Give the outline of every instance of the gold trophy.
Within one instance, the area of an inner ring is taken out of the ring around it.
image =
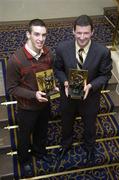
[[[47,97],[52,100],[53,99],[60,97],[60,93],[56,90],[55,91],[56,84],[53,71],[52,69],[49,69],[44,71],[38,72],[36,73],[36,77],[39,91],[45,92]]]
[[[73,99],[83,99],[84,95],[84,91],[83,88],[84,90],[84,85],[87,84],[88,71],[87,70],[71,69],[69,71],[69,96]]]

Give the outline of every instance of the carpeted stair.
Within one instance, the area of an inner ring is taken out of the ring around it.
[[[48,146],[47,148],[49,153],[53,158],[53,160],[51,164],[47,163],[42,160],[38,160],[34,158],[33,159],[33,176],[37,179],[65,179],[73,179],[71,178],[78,179],[82,178],[87,179],[97,179],[99,178],[104,179],[108,178],[110,180],[113,176],[114,180],[119,178],[118,167],[119,169],[119,126],[115,118],[114,117],[114,112],[112,111],[110,112],[108,107],[108,112],[103,114],[103,113],[99,114],[97,118],[97,136],[96,141],[95,160],[91,163],[87,163],[86,160],[86,155],[81,145],[83,141],[82,136],[83,128],[83,124],[80,117],[79,117],[75,120],[74,131],[74,143],[71,149],[66,155],[62,157],[63,158],[58,157],[58,152],[59,144],[61,137],[61,121],[57,119],[58,120],[51,121],[49,122],[48,141]],[[18,173],[22,180],[24,176],[24,173],[22,169],[19,165],[16,158],[17,156],[18,155],[14,155],[14,171],[16,175],[16,180],[18,177]],[[112,104],[107,97],[105,93],[106,98],[106,102],[108,99],[108,104]],[[13,133],[15,136],[15,131]],[[12,139],[16,139],[15,137]],[[14,149],[15,151],[15,146]]]

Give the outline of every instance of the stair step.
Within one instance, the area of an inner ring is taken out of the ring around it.
[[[0,119],[8,119],[7,107],[5,106],[0,106]]]
[[[116,90],[117,82],[117,80],[113,74],[112,75],[111,79],[110,79],[108,84],[107,89],[112,90],[110,91]]]
[[[6,130],[7,129],[0,128],[0,152],[8,152],[11,148],[10,135],[10,131]]]
[[[80,180],[83,179],[94,179],[92,180],[100,179],[101,176],[104,180],[108,179],[112,179],[112,178],[116,180],[119,179],[119,176],[115,173],[117,168],[118,168],[118,164],[111,164],[113,165],[108,166],[110,165],[105,165],[98,167],[94,167],[88,168],[84,170],[85,169],[79,169],[70,171],[66,171],[58,173],[56,173],[49,176],[51,177],[55,177],[55,179],[61,179],[59,180],[69,179],[67,180],[72,179]],[[48,175],[43,175],[45,176],[40,176],[38,177],[37,175],[37,179],[41,179],[46,178],[47,180]],[[34,179],[36,179],[35,177]]]
[[[112,118],[109,124],[107,122],[108,115],[105,114],[105,116],[102,114],[99,115],[98,119],[99,119],[97,127],[97,138],[104,138],[111,137],[119,135],[118,129],[115,128],[115,122],[117,127],[119,123],[119,113],[113,113],[115,112],[111,113],[110,114]],[[58,144],[60,144],[61,138],[61,120],[55,120],[57,121],[52,121],[49,123],[48,136],[48,146],[52,146]],[[10,130],[12,134],[16,131],[13,129],[9,130],[1,128],[0,129],[0,152],[4,152],[2,151],[9,152],[11,149],[10,132]],[[83,124],[80,117],[75,121],[74,128],[74,140],[75,142],[82,139],[82,134]],[[114,118],[113,120],[113,116],[117,119],[115,120]],[[14,142],[13,140],[12,142]]]
[[[68,153],[59,161],[58,156],[58,148],[50,149],[49,148],[49,153],[51,153],[52,157],[54,157],[55,162],[54,160],[50,165],[43,161],[36,161],[35,159],[35,170],[36,168],[38,174],[35,175],[40,177],[37,179],[43,179],[43,175],[48,177],[48,175],[49,173],[49,177],[54,177],[54,173],[55,175],[55,177],[60,175],[61,174],[58,175],[58,173],[62,173],[61,175],[65,174],[73,174],[69,172],[71,171],[74,170],[74,173],[79,171],[80,172],[87,172],[92,169],[92,171],[94,167],[94,170],[107,167],[112,167],[116,164],[118,163],[119,153],[119,146],[118,148],[119,139],[113,138],[109,140],[98,140],[96,144],[96,156],[95,161],[91,164],[87,164],[85,161],[86,155],[83,150],[81,144],[79,145],[74,145]],[[7,180],[7,179],[9,176],[12,180],[13,174],[13,164],[12,157],[2,153],[0,153],[0,160],[1,164],[0,169],[0,176],[2,180]],[[42,167],[48,167],[43,171]],[[5,164],[4,166],[4,162],[7,162],[7,165]],[[69,157],[73,158],[72,159],[71,161]],[[6,165],[7,166],[9,167],[7,169]],[[112,152],[112,148],[113,146],[113,150]],[[113,176],[114,178],[114,173]]]
[[[1,71],[1,62],[0,65],[0,96],[5,95],[4,83],[3,76],[1,73],[2,69]]]
[[[61,158],[58,153],[58,148],[49,150],[49,153],[53,158],[54,159],[52,163],[50,163],[50,164],[45,161],[33,159],[34,168],[33,169],[35,173],[35,176],[39,176],[40,177],[36,179],[42,179],[50,177],[52,178],[57,176],[59,174],[61,175],[66,174],[64,175],[68,174],[69,171],[76,172],[76,170],[85,174],[90,171],[94,169],[94,170],[106,167],[111,167],[113,168],[114,166],[118,167],[119,163],[118,164],[119,154],[119,149],[118,144],[119,139],[118,139],[112,138],[114,139],[103,141],[99,140],[96,144],[95,158],[93,162],[88,163],[87,161],[86,163],[86,154],[81,145],[82,144],[78,145],[72,146],[72,148]],[[115,176],[119,174],[117,173],[116,173]],[[98,175],[98,170],[96,174]],[[114,177],[114,174],[111,176]],[[112,150],[113,148],[113,152]]]
[[[113,90],[114,91],[110,91],[109,94],[112,101],[114,105],[114,111],[119,112],[119,94],[115,93],[117,92]]]
[[[8,126],[9,122],[8,123],[8,119],[0,119],[0,128],[4,128],[4,127]]]
[[[119,152],[119,147],[115,145],[118,145],[118,139],[112,138],[114,139],[104,141],[100,140],[96,143],[96,156],[95,161],[91,164],[89,164],[85,163],[86,154],[84,152],[81,146],[81,145],[76,146],[78,145],[73,146],[69,152],[59,161],[57,151],[58,153],[58,148],[49,150],[49,153],[53,156],[55,161],[53,161],[50,165],[43,161],[35,161],[35,168],[37,171],[36,177],[37,176],[39,176],[40,177],[36,179],[43,179],[43,177],[45,178],[49,176],[50,177],[59,176],[71,174],[77,172],[82,172],[86,174],[87,174],[88,171],[93,170],[105,168],[108,168],[113,167],[118,164]],[[6,160],[7,158],[7,166],[9,163],[9,167],[7,171],[6,167],[4,167],[4,163],[3,162],[1,167],[0,165],[0,174],[2,174],[2,177],[5,177],[5,174],[12,174],[13,171],[12,158],[3,154],[1,154],[0,157],[0,161],[2,162]],[[44,169],[44,173],[42,167],[46,167],[48,168]],[[114,173],[113,172],[112,177],[116,177],[113,175],[117,175]],[[114,145],[113,152],[112,149],[111,149]],[[69,158],[70,156],[72,159],[72,160]],[[78,177],[80,175],[79,173]]]
[[[113,115],[104,115],[106,116],[101,115],[98,118],[97,125],[96,138],[98,139],[111,137],[115,136],[119,136],[119,132],[117,120],[115,119],[115,115],[118,116],[115,114]],[[55,145],[60,144],[61,138],[61,129],[62,131],[61,125],[61,121],[55,121],[49,124],[48,133],[48,146],[52,146]],[[73,138],[73,142],[82,141],[83,139],[83,125],[84,125],[80,117],[76,119],[74,123]],[[119,116],[119,113],[118,114]]]
[[[6,174],[2,176],[1,175],[1,180],[14,180],[14,174],[12,173],[8,174]]]
[[[58,165],[58,172],[67,170],[71,170],[81,167],[79,168],[86,167],[95,166],[99,166],[103,164],[113,163],[117,163],[119,158],[119,146],[118,148],[119,139],[110,139],[112,140],[107,141],[109,140],[104,141],[100,140],[100,141],[96,143],[95,159],[91,164],[87,164],[87,162],[85,162],[86,158],[86,155],[84,151],[81,146],[75,146],[63,157],[61,161]],[[113,151],[111,150],[112,148],[113,146]],[[56,155],[58,154],[55,151]]]
[[[75,160],[79,157],[75,154],[74,154],[75,152],[72,147],[72,150],[67,154],[71,153],[70,155],[77,163],[78,167],[75,169],[74,163],[72,167],[64,170],[63,168],[65,164],[65,168],[67,168],[67,167],[70,162],[69,158],[68,157],[68,161],[66,157],[61,160],[57,166],[57,157],[55,158],[55,162],[54,164],[50,164],[50,168],[49,165],[46,165],[47,168],[44,173],[42,170],[42,163],[46,163],[37,161],[36,163],[37,167],[35,167],[37,170],[38,174],[34,174],[36,175],[31,179],[46,179],[49,177],[54,178],[58,177],[62,180],[66,177],[66,178],[70,179],[74,178],[75,179],[80,177],[89,176],[93,177],[94,173],[96,178],[100,177],[100,170],[102,175],[103,174],[104,179],[108,179],[105,177],[110,177],[114,179],[118,179],[117,176],[119,177],[118,174],[115,173],[118,168],[119,163],[118,162],[106,164],[105,165],[104,160],[102,165],[95,164],[97,165],[95,166],[93,165],[88,167],[88,163],[84,166],[79,166],[78,164],[81,159],[83,160],[84,157],[84,156],[86,156],[81,154],[81,148],[80,151],[79,149],[80,153],[77,154],[82,157],[83,157],[83,158],[79,158],[78,160]],[[12,157],[8,156],[7,156],[4,154],[0,154],[0,160],[1,164],[0,169],[0,176],[1,180],[12,180],[13,178],[13,168]],[[107,152],[105,151],[103,155],[102,152],[98,154],[97,152],[96,155],[97,159],[102,156],[102,161],[104,157],[104,154],[106,155]],[[116,156],[111,159],[115,160],[113,161],[118,160],[118,150],[115,151],[113,155],[115,155]],[[55,151],[55,156],[57,155],[57,151]],[[6,163],[4,167],[4,162],[7,162],[7,165]],[[107,155],[108,159],[107,161],[109,161],[109,157]],[[30,178],[26,178],[24,179],[28,179]],[[59,170],[60,168],[60,171],[56,171]],[[99,149],[101,148],[99,147],[98,147]],[[50,170],[50,172],[47,171]],[[98,172],[98,174],[97,173],[94,172]],[[39,173],[42,172],[41,174]],[[78,150],[76,151],[78,152]],[[67,162],[67,166],[66,164]],[[52,171],[53,169],[53,173]],[[96,160],[95,161],[96,163]],[[98,160],[97,161],[98,163]],[[89,175],[88,174],[89,172]],[[96,175],[97,174],[97,176]]]
[[[118,167],[118,163],[113,163],[115,164],[108,165],[104,165],[96,167],[92,167],[86,168],[85,169],[81,168],[75,170],[71,170],[57,173],[52,173],[54,174],[50,173],[48,176],[48,174],[39,176],[32,177],[32,180],[40,180],[44,179],[44,180],[49,178],[53,179],[62,180],[66,179],[67,180],[72,180],[70,179],[75,180],[73,179],[78,180],[83,180],[81,179],[89,180],[87,179],[95,180],[100,179],[101,176],[103,180],[110,180],[108,179],[118,180],[119,178],[119,176],[117,172]],[[26,179],[20,179],[22,180],[26,180],[30,178],[24,178]]]
[[[13,180],[13,160],[11,156],[8,156],[4,153],[0,153],[0,179],[3,180],[3,179],[6,180]]]

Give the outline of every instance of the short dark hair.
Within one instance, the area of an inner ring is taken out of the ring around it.
[[[46,25],[43,20],[39,19],[34,19],[30,21],[28,25],[28,30],[30,34],[32,30],[32,26],[41,26],[46,28]]]
[[[93,22],[91,18],[87,15],[83,15],[79,16],[74,22],[74,26],[73,24],[74,30],[76,30],[76,25],[82,26],[86,26],[90,25],[91,27],[91,32],[93,29]]]

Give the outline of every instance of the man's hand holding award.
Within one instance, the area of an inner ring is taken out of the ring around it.
[[[71,69],[70,68],[69,75],[69,82],[68,95],[73,99],[82,99],[82,100],[86,98],[88,96],[85,93],[85,89],[87,85],[88,70],[87,72],[87,70]]]

